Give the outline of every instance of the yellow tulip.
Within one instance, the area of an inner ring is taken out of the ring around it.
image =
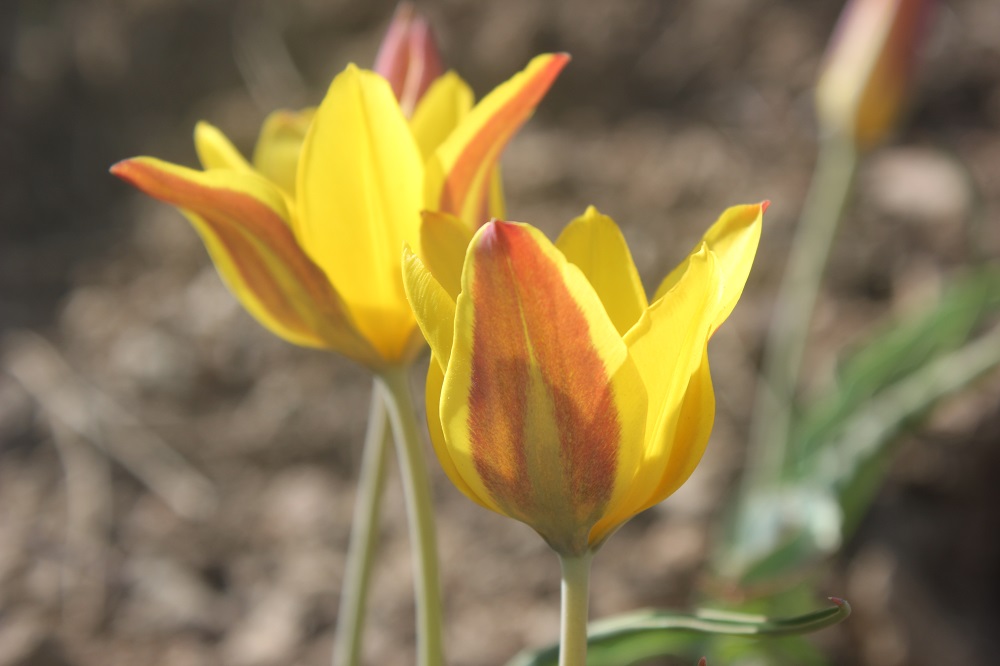
[[[436,265],[404,251],[404,283],[418,322],[433,352],[426,386],[428,419],[435,450],[445,471],[459,489],[482,506],[530,525],[563,557],[577,558],[595,550],[624,522],[667,497],[685,482],[702,457],[714,420],[714,397],[706,351],[709,337],[728,316],[742,292],[758,245],[765,204],[730,207],[691,253],[662,283],[649,303],[623,236],[613,220],[592,208],[569,224],[554,245],[531,225],[494,221],[481,228],[469,244],[459,278],[441,251]],[[447,238],[456,228],[438,215],[429,234]]]
[[[883,139],[895,126],[904,106],[907,90],[926,29],[927,19],[933,4],[932,0],[848,0],[830,42],[816,89],[816,104],[821,128],[849,139],[860,149],[869,149]]]
[[[268,329],[294,344],[337,351],[375,370],[408,364],[423,345],[404,293],[400,275],[400,251],[404,244],[419,248],[420,212],[425,209],[457,214],[472,228],[486,220],[485,204],[494,188],[495,164],[508,140],[529,117],[567,61],[568,55],[542,55],[472,108],[472,92],[453,72],[440,77],[427,90],[408,121],[385,77],[350,65],[335,78],[316,112],[278,113],[266,122],[252,162],[247,162],[218,130],[201,123],[196,131],[196,145],[205,170],[199,171],[145,156],[127,160],[112,166],[112,172],[149,195],[178,207],[200,234],[221,276],[246,309]],[[502,210],[494,194],[492,211]]]

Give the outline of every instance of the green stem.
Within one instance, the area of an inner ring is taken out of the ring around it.
[[[590,567],[593,553],[587,553],[579,557],[560,557],[562,576],[561,592],[562,596],[559,666],[585,666],[587,650],[587,625],[588,615]]]
[[[407,510],[415,571],[414,582],[417,612],[418,648],[418,666],[439,666],[443,664],[441,596],[439,578],[436,538],[428,474],[422,453],[421,441],[413,408],[414,403],[408,381],[407,368],[394,368],[382,372],[377,379],[384,393],[396,444]]]
[[[765,348],[762,377],[756,392],[756,401],[750,433],[749,454],[750,458],[744,488],[744,498],[756,489],[772,487],[779,482],[787,461],[794,396],[816,300],[835,233],[849,197],[858,161],[856,149],[851,142],[841,137],[829,137],[821,143],[816,169],[790,253]]]
[[[385,402],[379,386],[375,383],[372,393],[370,410],[359,475],[348,551],[334,641],[333,666],[357,666],[361,656],[361,641],[371,570],[378,537],[378,525],[385,482],[387,453],[392,439],[388,426]]]

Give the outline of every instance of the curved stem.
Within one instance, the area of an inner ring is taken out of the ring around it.
[[[383,389],[396,444],[405,497],[414,564],[414,583],[417,611],[418,647],[418,666],[441,666],[443,662],[441,596],[439,579],[436,537],[428,474],[422,453],[421,441],[413,408],[414,403],[408,381],[407,368],[394,368],[382,372],[377,380]]]
[[[787,462],[793,401],[816,300],[835,233],[849,197],[858,161],[856,149],[850,141],[838,136],[831,136],[821,143],[816,169],[795,236],[781,285],[773,320],[766,342],[761,380],[757,388],[749,446],[750,457],[745,490],[768,487],[779,481]]]
[[[585,666],[587,649],[587,626],[589,602],[589,583],[592,554],[587,553],[579,557],[560,557],[562,576],[561,592],[562,597],[559,662],[559,666]]]
[[[351,531],[334,641],[333,666],[357,666],[361,656],[361,640],[372,564],[377,543],[378,525],[385,482],[386,459],[391,437],[383,393],[377,383],[373,386],[369,416],[357,486]]]

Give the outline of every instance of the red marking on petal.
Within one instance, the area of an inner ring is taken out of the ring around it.
[[[439,209],[461,217],[467,199],[478,174],[486,162],[490,162],[487,168],[492,169],[492,163],[496,161],[506,144],[521,125],[527,120],[561,71],[569,61],[569,54],[555,54],[543,68],[485,122],[476,135],[464,148],[447,177],[440,196]],[[483,178],[483,187],[488,187],[488,178]]]
[[[274,318],[291,329],[310,336],[321,336],[315,325],[322,320],[339,323],[346,320],[346,315],[326,276],[301,249],[286,221],[270,206],[248,194],[219,187],[207,186],[138,160],[126,160],[113,165],[112,173],[152,197],[198,215],[212,231],[248,288]],[[283,271],[284,278],[275,274],[276,270]],[[289,276],[295,284],[284,282]],[[268,260],[281,263],[271,266]]]
[[[759,204],[761,209],[761,213],[763,214],[769,208],[771,204],[771,200],[764,200]]]
[[[505,509],[535,527],[551,541],[573,537],[584,524],[588,528],[610,497],[613,489],[621,429],[612,388],[603,360],[592,344],[588,323],[562,277],[559,267],[541,250],[526,227],[494,221],[477,242],[472,294],[475,305],[469,425],[474,462],[488,490]],[[538,441],[540,433],[526,431],[531,420],[553,419],[558,442]],[[533,375],[540,376],[542,386],[532,386]],[[532,484],[545,479],[544,488]]]

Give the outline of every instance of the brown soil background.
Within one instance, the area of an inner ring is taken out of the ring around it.
[[[326,664],[328,660],[370,382],[364,372],[342,359],[289,346],[263,332],[224,290],[192,230],[175,211],[139,196],[106,173],[111,162],[141,153],[194,165],[191,131],[197,119],[208,119],[248,150],[267,110],[316,103],[330,78],[350,60],[370,64],[393,6],[387,1],[10,0],[0,5],[0,319],[0,666],[253,666]],[[686,607],[695,598],[721,505],[739,475],[762,335],[816,154],[810,88],[840,1],[746,0],[571,2],[441,0],[425,3],[447,57],[481,95],[543,50],[569,50],[575,59],[504,159],[510,214],[553,233],[592,202],[621,223],[647,286],[657,282],[726,205],[771,198],[760,255],[743,301],[712,345],[720,412],[707,459],[681,493],[621,529],[596,560],[592,610],[594,618],[647,605]],[[807,391],[825,385],[836,358],[876,322],[919,306],[962,264],[1000,252],[1000,10],[994,0],[942,2],[905,129],[867,161],[834,248],[809,350]],[[1000,592],[1000,377],[994,375],[945,405],[899,447],[888,480],[858,535],[831,566],[821,591],[850,598],[857,613],[847,624],[818,637],[838,664],[996,664]],[[448,661],[456,666],[497,664],[524,647],[554,641],[558,623],[558,564],[531,530],[473,506],[448,483],[427,450],[435,485],[446,605]],[[393,469],[371,604],[367,664],[413,664],[413,611],[403,509]]]

